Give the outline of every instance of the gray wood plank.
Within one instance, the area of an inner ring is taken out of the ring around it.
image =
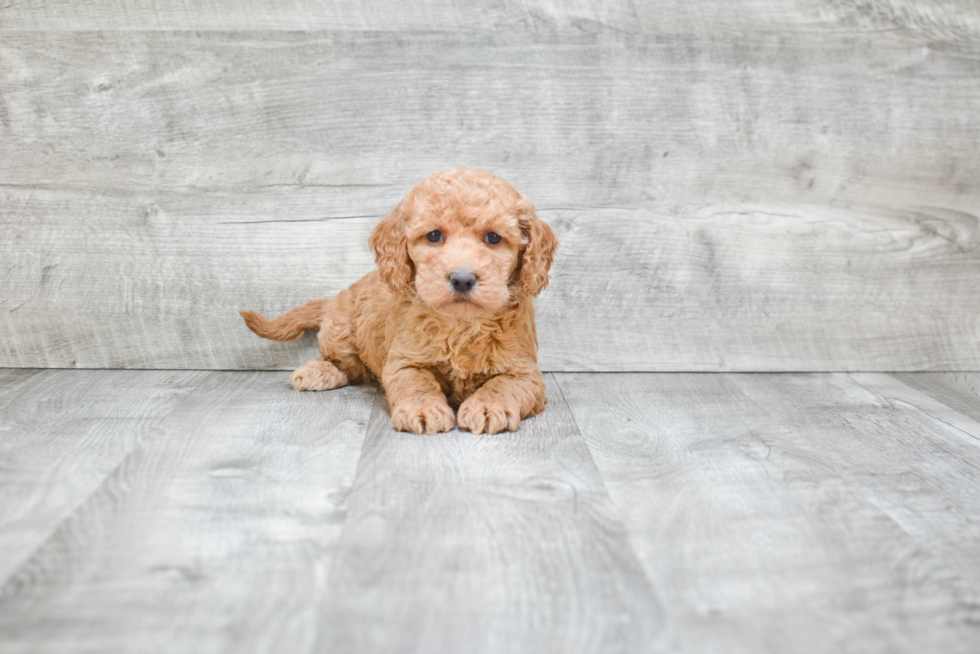
[[[238,196],[201,194],[83,197],[56,191],[30,206],[7,203],[0,218],[6,238],[0,241],[0,258],[11,263],[9,273],[0,279],[0,361],[3,365],[102,368],[130,367],[230,369],[293,369],[316,354],[315,336],[286,345],[260,339],[245,328],[237,309],[254,309],[272,316],[313,298],[336,295],[375,265],[365,240],[377,218],[325,219],[315,197],[302,193]],[[261,222],[277,211],[288,222]],[[65,223],[67,206],[74,216],[85,218]]]
[[[383,397],[379,395],[351,496],[348,520],[330,572],[331,588],[322,609],[319,652],[618,652],[665,651],[673,649],[660,605],[633,553],[583,441],[551,377],[546,378],[550,403],[543,415],[523,421],[519,432],[484,437],[456,431],[434,436],[416,436],[392,431]]]
[[[0,368],[0,409],[5,408],[17,398],[19,389],[30,383],[32,378],[45,374],[50,374],[49,371],[37,369],[22,369]]]
[[[584,435],[613,500],[622,513],[632,543],[658,593],[684,652],[870,652],[973,651],[979,631],[969,609],[974,596],[964,578],[931,549],[935,542],[915,539],[842,470],[833,444],[796,424],[784,425],[768,413],[773,402],[787,408],[777,389],[798,379],[796,375],[744,377],[760,388],[774,387],[760,407],[722,375],[625,375],[557,374],[556,378]],[[809,393],[828,421],[843,420],[820,381],[806,385]],[[976,474],[951,480],[964,493],[973,486]],[[951,524],[942,525],[949,535],[967,536],[970,530],[959,530]],[[799,423],[810,420],[810,412],[799,412]],[[918,463],[909,452],[908,466]]]
[[[562,246],[552,285],[537,304],[542,366],[550,370],[641,371],[732,371],[972,369],[980,363],[980,307],[971,296],[980,277],[980,232],[976,216],[938,211],[839,210],[819,206],[769,208],[722,206],[700,210],[569,212],[546,214],[557,227]]]
[[[972,217],[947,211],[840,210],[817,206],[770,208],[721,206],[696,211],[664,206],[648,210],[542,210],[541,215],[556,228],[562,243],[551,286],[537,301],[541,367],[546,370],[867,370],[968,369],[980,366],[977,307],[972,294],[980,274],[980,234]],[[259,340],[245,328],[236,311],[247,307],[274,316],[309,299],[334,295],[374,267],[365,239],[380,215],[337,219],[313,192],[233,196],[202,194],[114,197],[31,191],[6,206],[4,222],[14,236],[0,244],[0,257],[13,263],[9,274],[0,279],[0,364],[11,366],[293,369],[317,353],[313,335],[293,344]]]
[[[891,375],[906,385],[919,391],[931,397],[959,413],[970,418],[974,421],[980,422],[980,373],[972,372],[962,373],[900,373]]]
[[[127,30],[160,29],[189,30],[309,29],[394,31],[407,30],[526,30],[575,29],[584,31],[610,29],[637,32],[681,33],[803,31],[822,27],[844,30],[909,30],[932,36],[968,38],[980,34],[980,18],[976,4],[969,0],[873,0],[823,0],[801,3],[790,0],[746,0],[737,4],[720,0],[665,0],[641,3],[618,0],[598,3],[585,0],[502,0],[417,2],[410,5],[395,1],[365,3],[348,1],[316,2],[309,0],[281,3],[270,0],[213,0],[191,3],[176,0],[147,2],[118,2],[108,5],[98,3],[40,2],[36,0],[9,4],[0,8],[0,30]]]
[[[45,542],[102,483],[136,446],[151,436],[153,428],[207,376],[202,372],[122,371],[4,370],[0,372],[0,585]]]
[[[821,451],[823,460],[857,488],[928,552],[931,560],[909,562],[920,568],[923,579],[934,581],[937,574],[958,598],[956,605],[948,608],[948,625],[966,620],[975,644],[980,635],[976,612],[980,582],[980,525],[974,517],[980,512],[980,453],[973,435],[980,433],[980,425],[972,425],[967,433],[914,404],[902,400],[904,386],[894,393],[896,385],[887,375],[867,373],[860,375],[811,375],[771,377],[748,375],[730,377],[738,387],[765,407],[780,422],[813,443]]]
[[[385,33],[184,32],[60,33],[6,33],[0,52],[10,73],[4,90],[5,165],[0,183],[28,187],[133,191],[147,189],[235,189],[353,186],[356,193],[340,215],[362,215],[355,201],[367,183],[382,186],[386,211],[420,178],[451,165],[479,165],[499,173],[543,207],[635,206],[655,200],[692,206],[731,201],[770,203],[788,201],[930,205],[975,209],[980,156],[971,145],[980,134],[980,121],[971,110],[980,99],[976,81],[980,44],[952,40],[924,46],[888,35],[858,39],[846,35],[820,34],[750,39],[628,34],[404,33],[396,39]]]
[[[945,433],[948,438],[980,449],[980,422],[969,414],[962,413],[909,384],[904,383],[894,376],[877,373],[851,373],[850,378],[878,397],[883,403],[917,413],[934,424],[946,428],[936,435]],[[930,373],[913,373],[917,375]]]
[[[195,652],[308,651],[317,630],[316,603],[327,581],[328,562],[346,514],[346,497],[353,479],[376,387],[350,387],[327,393],[296,393],[281,373],[211,373],[200,387],[159,425],[153,437],[138,447],[97,491],[0,590],[0,650],[7,652]]]

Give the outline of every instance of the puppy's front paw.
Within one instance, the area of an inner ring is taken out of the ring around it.
[[[515,403],[508,403],[498,399],[483,399],[474,394],[461,404],[458,413],[458,423],[461,429],[467,430],[475,434],[481,434],[485,432],[489,434],[495,434],[505,430],[516,431],[520,423],[520,406]]]
[[[420,401],[404,401],[393,407],[391,414],[393,426],[400,431],[406,431],[418,434],[424,433],[433,434],[452,430],[456,423],[455,414],[445,401],[435,398],[425,398]]]

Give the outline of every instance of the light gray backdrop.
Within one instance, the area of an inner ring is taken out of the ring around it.
[[[158,0],[114,3],[24,2],[0,7],[0,367],[290,368],[315,354],[313,337],[289,345],[260,340],[245,329],[235,310],[246,307],[274,315],[311,298],[331,296],[373,268],[365,236],[414,183],[432,172],[455,165],[480,165],[509,180],[533,201],[562,240],[552,285],[539,299],[540,364],[545,370],[980,370],[980,5],[972,0],[698,0],[583,2],[516,1],[387,3]]]

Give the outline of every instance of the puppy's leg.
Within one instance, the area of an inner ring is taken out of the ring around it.
[[[535,370],[498,375],[487,382],[461,404],[458,413],[459,428],[478,434],[484,433],[493,434],[506,430],[516,431],[522,418],[536,415],[542,411],[547,401],[544,393],[545,387],[539,371]]]
[[[452,430],[456,423],[454,410],[447,403],[444,390],[431,371],[414,368],[406,368],[394,370],[385,369],[382,382],[390,405],[393,426],[400,431],[406,431],[418,434],[424,433],[433,434]]]
[[[329,390],[350,384],[350,381],[345,373],[340,370],[331,362],[323,359],[315,359],[308,362],[293,372],[290,378],[290,384],[295,390],[304,391],[318,391]]]

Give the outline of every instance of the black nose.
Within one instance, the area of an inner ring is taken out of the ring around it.
[[[475,274],[467,270],[457,270],[449,274],[449,279],[455,291],[462,294],[468,293],[475,286],[477,279]]]

